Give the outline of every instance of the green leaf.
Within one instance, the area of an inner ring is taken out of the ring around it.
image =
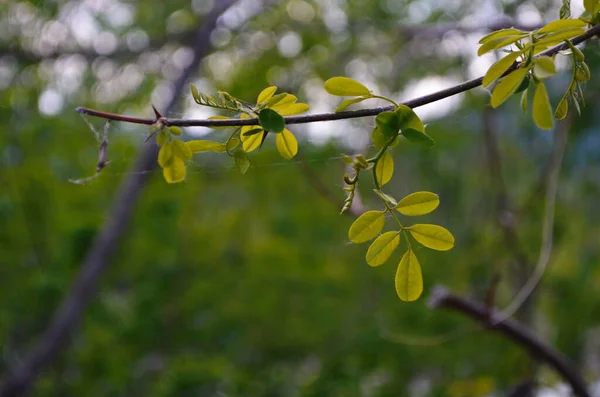
[[[591,77],[591,73],[589,69],[589,68],[585,62],[581,62],[575,67],[577,68],[576,73],[576,79],[581,82],[589,80]]]
[[[385,111],[378,114],[375,119],[378,130],[386,137],[392,137],[397,135],[400,129],[398,116],[395,112],[391,111]]]
[[[271,86],[262,90],[258,96],[257,101],[257,105],[267,101],[268,100],[272,97],[277,90],[277,86]]]
[[[402,134],[405,138],[411,142],[427,147],[431,147],[435,146],[435,141],[425,133],[411,128],[407,129],[403,129]]]
[[[391,231],[382,234],[373,241],[368,250],[366,256],[366,260],[369,265],[373,267],[379,266],[386,262],[400,243],[400,231]]]
[[[527,112],[528,102],[528,89],[525,89],[522,94],[521,97],[520,104],[523,112],[525,113]]]
[[[446,229],[438,225],[430,224],[416,224],[406,228],[416,240],[424,246],[439,251],[445,251],[449,250],[454,246],[455,240],[452,234]]]
[[[513,52],[507,55],[503,58],[498,61],[491,66],[486,73],[483,79],[482,86],[488,86],[502,76],[510,67],[523,52],[519,51],[517,52]]]
[[[375,126],[372,131],[371,134],[371,138],[373,143],[376,148],[381,148],[391,139],[383,135],[377,126]]]
[[[240,139],[236,138],[237,137],[233,137],[227,142],[226,143],[226,150],[229,151],[230,151],[236,148],[240,143]]]
[[[520,30],[512,28],[507,28],[509,29],[504,29],[492,32],[488,34],[479,40],[479,44],[483,44],[492,40],[503,38],[509,36],[521,35],[525,33],[527,33]]]
[[[354,221],[349,230],[349,241],[356,243],[362,243],[371,240],[380,233],[383,228],[385,223],[384,212],[378,211],[367,211]]]
[[[271,109],[267,108],[260,111],[258,116],[259,122],[261,126],[265,131],[270,132],[278,133],[282,131],[285,127],[285,121],[281,115],[275,111]]]
[[[547,91],[544,83],[540,81],[537,87],[533,98],[532,109],[532,115],[535,122],[538,127],[542,129],[548,130],[552,129],[553,125],[553,121],[552,110]]]
[[[241,174],[244,175],[248,170],[250,166],[250,161],[247,155],[247,154],[244,150],[238,149],[233,154],[234,159],[237,167]]]
[[[477,55],[480,56],[490,51],[501,48],[514,43],[526,37],[526,34],[521,34],[517,35],[504,37],[500,37],[486,42],[478,49]]]
[[[392,155],[387,150],[379,160],[375,168],[375,172],[377,180],[380,186],[382,186],[390,181],[392,178],[394,170],[394,163]]]
[[[172,158],[173,156],[173,145],[169,144],[164,144],[166,145],[162,146],[159,152],[158,157],[158,163],[161,167],[165,167]]]
[[[193,153],[192,152],[191,148],[183,142],[179,140],[175,140],[172,142],[173,150],[173,154],[174,156],[182,158],[183,160],[187,160],[191,159]]]
[[[212,152],[221,153],[226,151],[226,145],[220,142],[216,142],[205,140],[193,140],[185,142],[185,145],[190,149],[192,153],[207,152]]]
[[[401,200],[395,208],[401,213],[407,216],[417,216],[429,213],[435,210],[440,205],[439,196],[435,193],[424,191],[416,192],[408,195]]]
[[[196,86],[194,84],[190,84],[190,87],[192,95],[194,99],[197,103],[200,103],[200,93]]]
[[[170,160],[163,168],[163,176],[165,180],[169,183],[175,183],[180,182],[184,180],[186,175],[186,169],[185,164],[182,158],[173,156]]]
[[[293,133],[286,129],[284,129],[281,133],[276,135],[276,146],[279,152],[284,158],[288,160],[292,158],[297,154],[298,150],[298,144],[296,139]]]
[[[493,91],[491,98],[491,106],[496,109],[499,106],[509,98],[517,89],[529,71],[529,68],[520,68],[506,76],[499,82]]]
[[[579,28],[586,28],[587,23],[582,20],[578,19],[564,19],[553,21],[547,24],[542,28],[537,31],[537,33],[551,33],[557,32]],[[585,2],[589,0],[584,0]],[[594,1],[598,0],[591,0]]]
[[[324,87],[327,92],[332,95],[339,96],[356,96],[369,95],[370,93],[369,89],[362,84],[350,78],[344,77],[334,77],[329,79],[324,83]]]
[[[336,113],[344,110],[348,107],[352,105],[363,101],[370,98],[370,96],[363,96],[356,98],[343,100],[338,106],[335,111]]]
[[[421,269],[420,265],[416,256],[410,248],[409,248],[400,261],[395,278],[395,286],[398,297],[404,301],[414,301],[419,298],[423,290],[423,283]]]
[[[414,111],[414,110],[407,106],[401,104],[396,108],[394,112],[398,115],[398,125],[403,132],[406,129],[413,129],[424,133],[424,125],[422,121]]]
[[[539,79],[544,79],[552,76],[556,73],[556,69],[554,61],[551,57],[545,56],[541,56],[534,59],[534,64],[533,71],[535,76]]]
[[[560,120],[564,119],[566,117],[568,110],[568,93],[566,93],[561,100],[558,105],[555,111],[554,116],[555,119]]]
[[[571,7],[570,0],[562,0],[562,5],[559,12],[560,18],[561,19],[567,19],[571,17]]]

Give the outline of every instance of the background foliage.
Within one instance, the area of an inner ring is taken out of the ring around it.
[[[228,396],[321,396],[478,395],[505,390],[527,377],[532,369],[524,353],[500,337],[484,332],[467,333],[475,326],[454,314],[427,309],[425,298],[410,304],[400,302],[391,286],[396,266],[369,267],[365,262],[365,246],[348,244],[347,231],[353,219],[337,215],[344,198],[340,153],[361,149],[372,119],[294,127],[303,160],[340,200],[332,204],[318,193],[300,160],[283,161],[269,137],[261,151],[252,153],[253,167],[242,177],[228,160],[211,154],[195,156],[184,184],[166,185],[158,168],[153,174],[130,227],[69,350],[39,381],[34,395],[153,396],[223,395]],[[73,110],[77,105],[151,116],[150,102],[163,107],[172,83],[189,60],[189,31],[202,22],[213,1],[82,1],[3,2],[0,8],[0,121],[0,319],[1,373],[19,364],[22,355],[40,333],[72,281],[87,250],[106,217],[118,185],[146,138],[144,127],[118,124],[111,127],[108,157],[113,162],[88,186],[73,185],[67,180],[93,174],[98,146],[88,127]],[[264,9],[262,2],[245,0],[223,17],[210,39],[215,48],[193,80],[202,90],[223,89],[252,103],[262,88],[273,84],[294,93],[314,111],[333,111],[338,103],[323,91],[323,80],[343,74],[367,83],[370,88],[400,100],[425,94],[425,90],[483,74],[495,57],[481,68],[476,42],[487,30],[452,30],[440,34],[431,24],[485,26],[492,16],[505,15],[524,25],[557,19],[560,5],[550,1],[302,1],[280,1]],[[492,112],[488,108],[489,93],[482,88],[419,110],[437,144],[433,150],[404,144],[395,150],[395,179],[385,187],[398,198],[414,191],[434,191],[442,197],[439,209],[423,219],[449,228],[457,239],[454,250],[444,253],[418,249],[426,292],[437,282],[465,295],[482,297],[495,271],[503,274],[497,304],[506,305],[528,272],[515,268],[515,253],[505,244],[496,212],[498,181],[490,178],[482,132],[491,125],[499,144],[507,193],[513,205],[520,245],[533,263],[539,249],[544,176],[552,146],[551,133],[537,129],[530,117],[521,113],[516,97]],[[558,197],[553,255],[551,265],[524,321],[575,361],[590,382],[600,377],[600,255],[598,213],[600,170],[597,102],[599,55],[595,42],[582,48],[592,73],[581,118],[573,118]],[[571,76],[557,77],[547,82],[551,103],[556,106]],[[197,107],[186,92],[179,115],[190,115]],[[380,203],[365,183],[366,207],[379,209]],[[556,375],[542,371],[538,378],[545,386],[556,387]],[[184,129],[187,134],[204,134],[202,129]],[[391,258],[398,264],[401,251]]]

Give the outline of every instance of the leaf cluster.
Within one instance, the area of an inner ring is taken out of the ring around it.
[[[548,130],[553,128],[554,120],[566,117],[569,101],[573,104],[578,112],[584,103],[581,84],[590,79],[590,71],[584,60],[583,53],[568,40],[583,33],[592,20],[589,16],[598,14],[600,1],[595,0],[586,5],[586,12],[580,19],[570,19],[570,2],[564,3],[560,13],[562,19],[554,21],[535,31],[527,32],[512,28],[495,31],[483,37],[479,42],[478,56],[494,50],[498,50],[508,46],[515,46],[506,51],[506,55],[491,66],[485,74],[482,84],[487,87],[493,87],[490,103],[493,108],[498,107],[514,94],[521,93],[521,108],[526,113],[529,106],[529,91],[534,92],[531,108],[533,120],[539,128]],[[545,50],[565,42],[569,49],[558,53],[572,57],[573,70],[571,82],[554,112],[548,94],[544,80],[556,74],[555,55],[551,57],[539,54]]]
[[[391,148],[397,145],[401,137],[412,143],[429,148],[435,145],[433,139],[425,133],[425,125],[412,109],[405,105],[399,104],[388,98],[374,94],[363,84],[347,77],[335,77],[325,81],[325,90],[333,96],[356,96],[357,98],[343,100],[335,111],[340,111],[363,100],[376,98],[386,100],[394,105],[394,110],[379,113],[375,119],[376,124],[371,133],[373,144],[380,151],[372,158],[368,159],[361,155],[353,157],[344,155],[343,160],[354,169],[354,176],[344,175],[344,181],[348,186],[343,189],[348,193],[342,209],[342,213],[348,211],[352,204],[361,171],[371,169],[376,193],[386,208],[381,211],[366,211],[351,225],[348,235],[351,242],[362,243],[377,237],[368,249],[366,256],[367,263],[371,266],[379,266],[386,262],[401,243],[402,234],[408,246],[396,270],[395,283],[397,295],[402,301],[413,301],[419,298],[423,290],[423,283],[420,264],[411,246],[409,235],[423,246],[440,251],[450,250],[454,244],[454,238],[450,232],[439,225],[427,224],[417,224],[407,227],[403,226],[397,216],[397,212],[406,216],[420,216],[434,211],[439,206],[439,197],[433,192],[418,192],[408,195],[398,202],[391,196],[382,191],[382,187],[391,181],[394,173],[394,163]],[[381,233],[384,227],[386,215],[391,215],[398,225],[398,230]]]

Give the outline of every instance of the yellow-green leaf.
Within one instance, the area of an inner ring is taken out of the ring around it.
[[[182,135],[182,131],[179,127],[175,126],[172,126],[168,127],[171,134],[178,136]]]
[[[392,178],[394,170],[394,163],[392,155],[387,150],[377,163],[375,170],[376,175],[378,183],[382,186],[390,181]]]
[[[439,205],[439,196],[435,193],[424,191],[423,191],[410,194],[400,200],[396,207],[397,210],[404,215],[409,216],[417,216],[429,213],[435,210]]]
[[[528,68],[521,68],[512,72],[508,75],[503,78],[497,85],[493,91],[491,98],[491,105],[494,109],[499,106],[511,96],[517,89],[527,74],[529,70]]]
[[[277,86],[271,86],[262,90],[257,99],[257,104],[261,104],[261,103],[265,102],[271,98],[277,90]]]
[[[358,243],[369,241],[379,234],[383,228],[385,223],[384,212],[378,211],[367,211],[354,221],[349,230],[349,234],[348,235],[351,242]]]
[[[519,51],[517,52],[513,52],[507,55],[503,58],[498,61],[491,66],[486,73],[483,79],[482,85],[487,86],[493,83],[497,79],[501,77],[510,67],[523,52]]]
[[[555,111],[554,115],[555,119],[560,120],[564,119],[566,117],[568,110],[568,99],[567,94],[565,94],[559,103]]]
[[[477,54],[480,56],[490,51],[501,48],[514,43],[526,37],[526,35],[522,34],[521,35],[509,36],[505,37],[501,37],[485,42],[479,49]]]
[[[449,250],[454,246],[455,240],[452,234],[446,229],[438,225],[428,224],[416,224],[406,228],[417,241],[426,247],[440,251],[445,251]]]
[[[400,261],[395,278],[395,286],[398,297],[404,301],[414,301],[419,298],[423,290],[423,284],[421,268],[417,258],[413,251],[409,248]]]
[[[369,95],[370,93],[369,89],[362,84],[350,78],[344,77],[334,77],[329,79],[324,83],[324,87],[327,92],[332,95],[339,96],[356,96]]]
[[[220,153],[227,151],[226,150],[225,144],[219,142],[215,142],[206,140],[193,140],[184,143],[190,149],[192,153],[206,152],[210,151]]]
[[[370,98],[367,96],[362,96],[364,97],[360,97],[352,99],[347,99],[342,101],[338,106],[335,111],[336,112],[340,112],[344,110],[348,107],[352,105],[363,101]]]
[[[400,243],[400,232],[396,231],[391,231],[382,234],[373,241],[368,250],[366,256],[366,260],[369,265],[373,267],[379,266],[386,262]]]
[[[578,19],[563,19],[559,20],[553,21],[547,24],[542,28],[538,30],[538,33],[543,33],[556,32],[578,28],[586,28],[587,23],[582,20]]]
[[[244,126],[241,131],[241,138],[243,145],[243,150],[248,153],[258,148],[263,140],[263,135],[264,137],[265,132],[263,131],[259,133],[251,135],[245,135],[244,133],[251,130],[257,128],[254,126]]]
[[[162,146],[168,143],[170,139],[170,135],[163,129],[157,133],[156,140],[157,145]]]
[[[208,118],[208,120],[230,120],[230,118],[226,116],[222,115],[216,115]],[[212,126],[208,128],[215,129],[228,129],[233,127],[221,126]]]
[[[570,39],[579,35],[585,32],[585,29],[581,28],[576,28],[578,29],[573,29],[562,31],[555,33],[549,33],[547,36],[540,40],[535,44],[536,48],[540,47],[542,48],[555,45],[561,43],[565,40]]]
[[[286,99],[288,94],[286,93],[281,93],[270,98],[267,102],[263,104],[265,107],[272,108],[280,102],[285,99]]]
[[[552,76],[556,73],[556,69],[554,61],[551,57],[545,56],[542,56],[535,58],[533,71],[535,76],[539,79],[544,79]]]
[[[184,180],[186,175],[186,169],[184,161],[179,157],[172,157],[168,163],[163,167],[163,175],[165,180],[169,183],[175,183],[180,182]]]
[[[173,155],[182,158],[183,160],[187,160],[191,159],[193,153],[192,152],[191,148],[183,142],[179,140],[175,140],[172,142],[173,150]]]
[[[276,135],[276,146],[280,154],[286,159],[291,159],[297,154],[298,150],[298,144],[296,139],[293,133],[287,129],[283,129],[282,133]]]
[[[283,107],[290,104],[296,103],[297,99],[297,97],[296,96],[292,94],[286,93],[284,98],[276,102],[276,104],[272,107],[274,108]]]
[[[299,114],[305,112],[309,109],[309,105],[304,103],[289,103],[284,105],[278,104],[270,109],[277,111],[281,116],[287,116]]]
[[[491,40],[497,39],[509,36],[520,35],[526,33],[522,31],[517,29],[511,28],[507,28],[509,29],[504,29],[492,32],[488,34],[479,40],[479,44],[483,44]]]
[[[597,7],[598,1],[599,0],[584,0],[583,2],[585,10],[593,16],[594,16],[596,7]]]
[[[552,110],[547,91],[544,83],[540,81],[537,87],[533,98],[532,109],[532,115],[535,122],[538,127],[542,129],[548,130],[552,129],[553,125],[553,121]]]
[[[173,145],[171,144],[164,144],[166,145],[162,146],[159,152],[158,157],[158,164],[162,167],[163,167],[170,161],[173,156]]]

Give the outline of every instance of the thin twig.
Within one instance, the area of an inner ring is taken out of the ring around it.
[[[69,182],[76,184],[81,184],[85,185],[94,180],[98,177],[104,168],[110,164],[110,160],[107,160],[106,157],[108,146],[108,134],[110,126],[110,120],[107,120],[105,124],[102,140],[100,142],[100,146],[98,156],[98,160],[96,166],[96,170],[94,174],[88,177],[79,179],[69,179]],[[97,139],[100,140],[99,134],[97,132],[94,128],[92,124],[88,122],[88,120],[83,117],[85,121],[89,125]]]
[[[433,288],[429,301],[429,306],[433,308],[444,308],[456,311],[465,315],[488,327],[490,331],[497,332],[527,350],[532,356],[545,363],[557,371],[571,387],[574,394],[580,397],[590,397],[585,381],[577,371],[569,359],[556,350],[550,345],[543,341],[520,323],[512,319],[506,319],[501,322],[496,321],[499,315],[493,312],[491,318],[485,305],[452,294],[444,287],[438,286]]]
[[[285,117],[286,124],[299,124],[347,119],[374,116],[384,111],[393,110],[393,106],[387,106],[360,110],[299,116]],[[415,108],[441,100],[467,91],[480,86],[484,77],[479,77],[440,91],[404,102],[403,104],[411,108]],[[183,127],[195,126],[216,127],[259,125],[258,119],[240,119],[220,120],[165,118],[167,125]],[[137,124],[150,125],[154,123],[156,119],[140,118],[110,113],[82,107],[78,107],[75,111],[92,116]],[[600,24],[591,28],[581,35],[572,39],[571,44],[576,45],[595,36],[600,33]],[[559,52],[568,48],[567,44],[561,44],[537,55],[537,57],[544,56],[552,56]],[[515,63],[503,74],[505,75],[517,69],[519,64]]]
[[[542,232],[542,241],[539,256],[534,271],[525,284],[509,305],[496,317],[495,321],[500,322],[504,321],[510,317],[518,310],[534,291],[543,276],[550,259],[553,245],[553,234],[555,207],[560,171],[566,145],[569,126],[569,122],[565,121],[559,124],[555,131],[555,138],[554,149],[551,157],[546,190],[546,198],[543,221]]]

